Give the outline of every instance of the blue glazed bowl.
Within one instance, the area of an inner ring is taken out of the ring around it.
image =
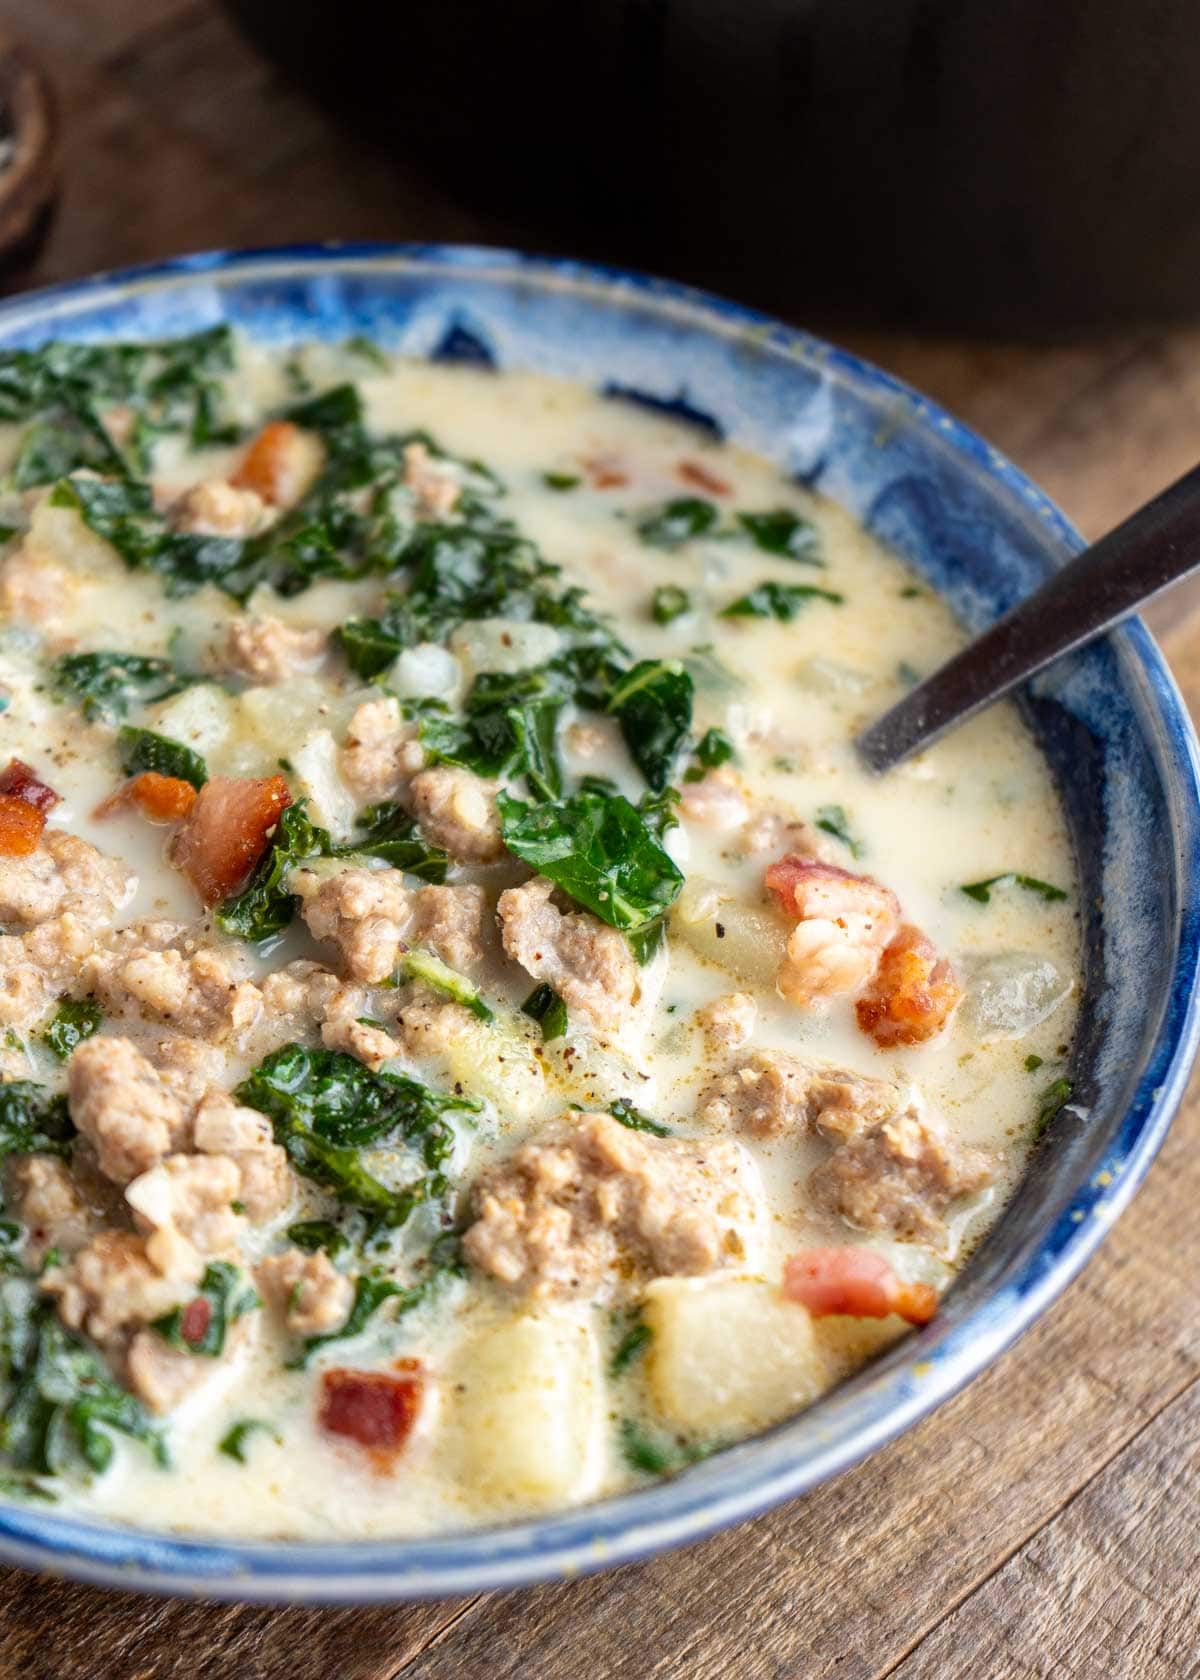
[[[530,1521],[433,1539],[327,1544],[219,1542],[155,1534],[15,1504],[0,1505],[0,1560],[128,1588],[283,1601],[357,1601],[464,1593],[580,1574],[684,1543],[797,1495],[859,1460],[947,1399],[1021,1333],[1079,1271],[1143,1179],[1179,1102],[1198,1038],[1198,746],[1181,699],[1146,629],[1134,622],[1040,678],[1023,704],[1059,780],[1080,864],[1087,993],[1072,1061],[1077,1109],[1059,1115],[1011,1204],[929,1325],[795,1419],[648,1489]],[[945,594],[971,630],[996,617],[1082,544],[1077,532],[1011,464],[934,404],[851,356],[732,304],[636,275],[476,248],[315,247],[200,256],[45,291],[0,305],[0,346],[33,345],[47,338],[156,337],[228,320],[256,339],[274,342],[365,333],[410,354],[567,375],[676,413],[773,458],[784,471],[844,505]]]

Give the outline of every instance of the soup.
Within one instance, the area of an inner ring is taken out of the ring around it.
[[[364,342],[269,352],[217,330],[157,346],[57,346],[0,356],[1,523],[0,1009],[3,1027],[4,1491],[169,1530],[308,1538],[433,1533],[576,1503],[672,1473],[797,1411],[938,1309],[939,1298],[1002,1208],[1040,1131],[1065,1102],[1080,960],[1073,861],[1050,775],[1014,709],[1000,706],[883,780],[857,764],[853,733],[962,642],[948,608],[852,519],[751,455],[664,414],[546,377],[401,361]]]

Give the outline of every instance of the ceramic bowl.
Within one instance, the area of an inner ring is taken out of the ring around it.
[[[576,1575],[677,1546],[799,1495],[877,1449],[960,1389],[1039,1315],[1087,1261],[1146,1173],[1183,1091],[1198,1035],[1198,765],[1196,737],[1166,667],[1144,627],[1134,622],[1040,678],[1022,703],[1057,776],[1069,815],[1081,875],[1086,993],[1071,1071],[1076,1099],[1052,1126],[1009,1207],[950,1292],[936,1320],[800,1415],[669,1480],[589,1505],[502,1526],[426,1539],[327,1544],[218,1541],[152,1533],[19,1504],[0,1505],[0,1560],[126,1587],[250,1599],[355,1601],[466,1593]],[[253,338],[276,343],[366,333],[407,354],[565,375],[679,416],[770,456],[784,472],[843,505],[945,594],[970,630],[1007,609],[1082,543],[1056,508],[1000,454],[928,400],[843,352],[736,306],[658,280],[495,250],[412,247],[312,247],[245,254],[207,254],[16,298],[0,306],[0,346],[33,345],[47,338],[160,337],[228,320]]]

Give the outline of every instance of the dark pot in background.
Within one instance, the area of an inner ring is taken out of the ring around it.
[[[1034,334],[1200,311],[1200,11],[1193,0],[564,0],[433,0],[390,7],[349,0],[226,0],[252,39],[349,120],[446,181],[465,201],[486,209],[514,241],[672,273],[793,317],[809,314]]]

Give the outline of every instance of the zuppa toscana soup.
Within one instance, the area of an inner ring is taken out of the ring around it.
[[[267,352],[219,330],[158,345],[55,346],[0,355],[0,730],[0,1111],[3,1490],[166,1530],[311,1537],[428,1533],[573,1503],[668,1474],[794,1412],[937,1309],[940,1295],[1004,1203],[1041,1128],[1065,1101],[1079,962],[1073,861],[1049,773],[1013,709],[998,708],[885,780],[864,775],[849,744],[857,727],[962,642],[948,609],[846,514],[791,483],[773,465],[674,420],[551,378],[400,361],[363,342]]]

